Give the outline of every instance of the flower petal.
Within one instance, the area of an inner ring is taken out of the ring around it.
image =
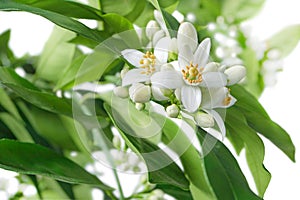
[[[164,37],[158,41],[155,46],[154,50],[154,54],[156,57],[159,63],[162,64],[166,63],[168,59],[168,48],[171,42],[171,39],[168,37]]]
[[[168,35],[168,32],[167,27],[164,20],[162,15],[161,12],[157,11],[159,10],[154,10],[154,17],[157,22],[160,26],[161,28],[165,33],[166,34]]]
[[[161,101],[168,100],[168,97],[164,96],[163,92],[160,90],[161,89],[157,87],[152,85],[151,89],[152,93],[153,96],[155,100]]]
[[[153,37],[152,43],[153,47],[154,47],[159,40],[164,37],[165,37],[165,32],[162,30],[160,30],[156,32]]]
[[[202,76],[203,81],[200,84],[200,86],[205,87],[211,88],[222,87],[226,85],[227,83],[227,77],[224,73],[218,72],[206,72],[208,73],[203,73]]]
[[[178,60],[180,69],[185,69],[185,67],[190,65],[190,63],[193,59],[193,54],[191,49],[188,45],[184,45],[178,55]]]
[[[121,53],[124,58],[131,64],[136,67],[139,67],[140,65],[140,61],[143,57],[144,54],[141,52],[137,50],[133,49],[126,49],[121,52]]]
[[[162,71],[155,73],[151,76],[151,81],[152,85],[153,85],[160,88],[174,89],[179,88],[184,84],[180,73],[174,70],[168,70],[166,71]]]
[[[193,62],[194,64],[198,64],[200,68],[201,67],[204,67],[207,63],[209,58],[209,54],[211,46],[211,42],[209,38],[206,38],[200,43],[195,53],[194,52],[194,57]]]
[[[122,80],[122,85],[123,87],[126,86],[130,85],[134,83],[143,82],[145,82],[150,80],[150,76],[145,74],[140,73],[144,71],[143,69],[131,69],[133,70],[129,70],[125,75]]]
[[[177,40],[178,48],[179,52],[182,51],[183,46],[188,45],[192,51],[193,53],[196,49],[198,44],[198,39],[196,30],[192,24],[188,22],[183,22],[179,27],[177,36]]]
[[[224,121],[220,115],[219,113],[214,110],[205,110],[207,113],[211,114],[216,122],[217,125],[220,132],[221,132],[222,138],[223,139],[225,138],[226,134],[226,130],[225,126]],[[215,137],[217,136],[212,135]],[[209,131],[208,131],[209,133],[211,132]]]
[[[181,98],[183,106],[185,107],[187,111],[192,113],[196,111],[199,107],[201,103],[201,95],[202,97],[201,91],[199,87],[190,86],[186,85],[184,85],[181,89]]]
[[[159,25],[155,20],[151,20],[147,23],[145,33],[146,31],[146,35],[151,41],[153,37],[156,32],[160,30]]]

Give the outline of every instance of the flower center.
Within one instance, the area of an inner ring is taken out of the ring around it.
[[[147,51],[143,56],[144,57],[140,60],[141,68],[146,69],[140,73],[143,74],[149,75],[155,72],[156,70],[155,66],[156,60],[156,59],[155,55],[151,52]]]
[[[182,71],[183,77],[185,80],[192,84],[193,83],[198,83],[202,82],[203,78],[202,80],[202,74],[203,68],[198,68],[198,64],[194,65],[193,65],[191,61],[189,66],[186,66],[186,70],[183,69]]]

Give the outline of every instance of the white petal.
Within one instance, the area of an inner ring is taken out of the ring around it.
[[[174,70],[168,70],[166,71],[162,71],[155,73],[151,76],[151,81],[152,85],[153,85],[160,88],[174,89],[179,88],[184,84],[180,73]]]
[[[145,74],[141,74],[141,72],[145,71],[143,69],[132,69],[127,72],[122,80],[122,86],[125,86],[130,85],[134,83],[143,82],[149,81],[150,80],[150,76]]]
[[[167,62],[168,56],[168,48],[171,42],[171,39],[168,37],[164,37],[158,41],[155,46],[154,53],[154,54],[161,65],[162,64],[163,64]]]
[[[177,38],[173,38],[172,37],[171,42],[169,46],[169,51],[174,53],[178,53]]]
[[[211,62],[207,64],[206,65],[204,68],[203,73],[210,72],[216,72],[220,71],[218,70],[220,66],[220,64],[215,62]]]
[[[145,33],[146,31],[146,35],[151,41],[153,37],[156,32],[160,30],[159,25],[155,20],[151,20],[147,23]]]
[[[155,46],[158,41],[162,38],[165,37],[165,32],[162,30],[157,31],[155,34],[154,34],[152,42],[153,46]]]
[[[201,95],[202,97],[201,91],[199,87],[190,86],[186,85],[184,85],[181,89],[181,98],[183,106],[187,109],[187,111],[192,113],[196,111],[199,107],[201,103]]]
[[[194,58],[193,63],[199,65],[199,67],[204,67],[207,63],[209,58],[209,54],[211,46],[211,43],[209,38],[206,38],[200,43],[195,53],[194,54]]]
[[[206,72],[208,73],[203,73],[202,76],[203,81],[201,82],[200,86],[211,88],[222,87],[226,85],[227,83],[227,77],[224,73],[218,72]]]
[[[168,100],[168,97],[164,96],[164,95],[160,89],[160,88],[157,87],[152,85],[151,90],[152,90],[152,94],[155,100],[161,101]]]
[[[136,67],[139,67],[140,65],[140,61],[143,57],[144,53],[141,52],[134,49],[126,49],[121,52],[121,53],[124,58],[131,64]]]
[[[193,59],[193,54],[191,49],[188,45],[184,45],[182,48],[182,51],[179,52],[178,58],[179,66],[181,69],[185,69],[185,67],[190,65],[190,63]]]
[[[226,135],[226,130],[225,126],[224,121],[220,115],[219,113],[214,110],[204,110],[207,112],[211,114],[214,118],[221,133],[222,137],[222,139],[224,139]]]
[[[214,109],[215,107],[216,102],[222,102],[225,97],[225,91],[223,95],[222,91],[223,93],[223,88],[202,88],[202,95],[201,108],[208,109]],[[221,93],[220,95],[220,91],[221,89]]]
[[[190,46],[190,47],[193,53],[196,49],[198,44],[198,39],[196,30],[192,24],[188,22],[183,22],[179,27],[177,36],[177,40],[178,48],[179,52],[182,51],[183,46],[186,45]]]
[[[157,11],[159,10],[154,10],[154,17],[156,21],[157,21],[161,28],[165,33],[166,34],[168,34],[167,26],[166,25],[162,15],[161,12]]]

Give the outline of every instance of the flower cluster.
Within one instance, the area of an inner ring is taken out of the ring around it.
[[[155,21],[151,21],[151,25],[147,26],[146,32],[150,40],[161,31],[165,32],[159,40],[154,42],[152,40],[153,48],[148,49],[144,52],[133,49],[127,49],[122,51],[122,57],[134,68],[122,70],[122,86],[115,88],[114,93],[118,96],[124,98],[129,97],[136,105],[137,109],[141,110],[145,107],[144,104],[152,100],[164,106],[168,116],[174,118],[186,115],[192,118],[197,125],[203,128],[215,127],[225,136],[224,123],[221,117],[214,109],[219,108],[227,108],[234,104],[236,100],[230,93],[228,86],[235,84],[245,77],[246,71],[245,67],[241,65],[228,66],[213,62],[209,62],[209,55],[211,46],[211,42],[209,38],[204,39],[199,45],[196,28],[189,22],[183,22],[180,26],[177,34],[177,38],[172,38],[166,33],[165,25],[160,25],[161,29],[157,28],[154,32]],[[149,26],[152,33],[149,34]],[[173,55],[176,55],[175,60]]]

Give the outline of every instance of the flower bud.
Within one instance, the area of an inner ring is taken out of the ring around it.
[[[113,89],[113,93],[117,96],[121,98],[127,98],[129,96],[128,89],[126,87],[119,86],[117,87],[116,87]]]
[[[159,24],[154,20],[150,20],[146,26],[146,31],[145,29],[146,35],[150,40],[152,40],[153,37],[156,32],[160,30]]]
[[[130,70],[126,67],[122,69],[120,73],[121,80],[122,79],[123,79],[125,75],[125,74]]]
[[[129,94],[132,101],[136,103],[145,103],[150,101],[151,94],[151,90],[150,86],[147,86],[143,84],[139,83],[134,83],[129,89]]]
[[[196,50],[198,43],[197,34],[196,30],[192,24],[188,22],[184,22],[179,26],[177,38],[178,46],[179,51],[184,45],[189,44],[190,48],[193,52]]]
[[[114,147],[119,150],[121,149],[121,141],[119,136],[115,135],[113,138],[112,142]]]
[[[140,111],[144,109],[145,108],[145,104],[143,103],[136,103],[135,106],[136,109]]]
[[[177,105],[175,104],[173,104],[169,106],[166,108],[167,115],[172,118],[176,118],[177,117],[179,113],[179,109]]]
[[[231,67],[227,69],[226,69],[224,73],[228,76],[228,81],[227,85],[232,85],[237,83],[243,79],[246,75],[246,68],[244,66],[240,65],[236,65]]]
[[[213,127],[214,125],[214,121],[213,117],[209,114],[203,112],[200,112],[196,113],[196,114],[194,118],[198,126],[205,128]]]

